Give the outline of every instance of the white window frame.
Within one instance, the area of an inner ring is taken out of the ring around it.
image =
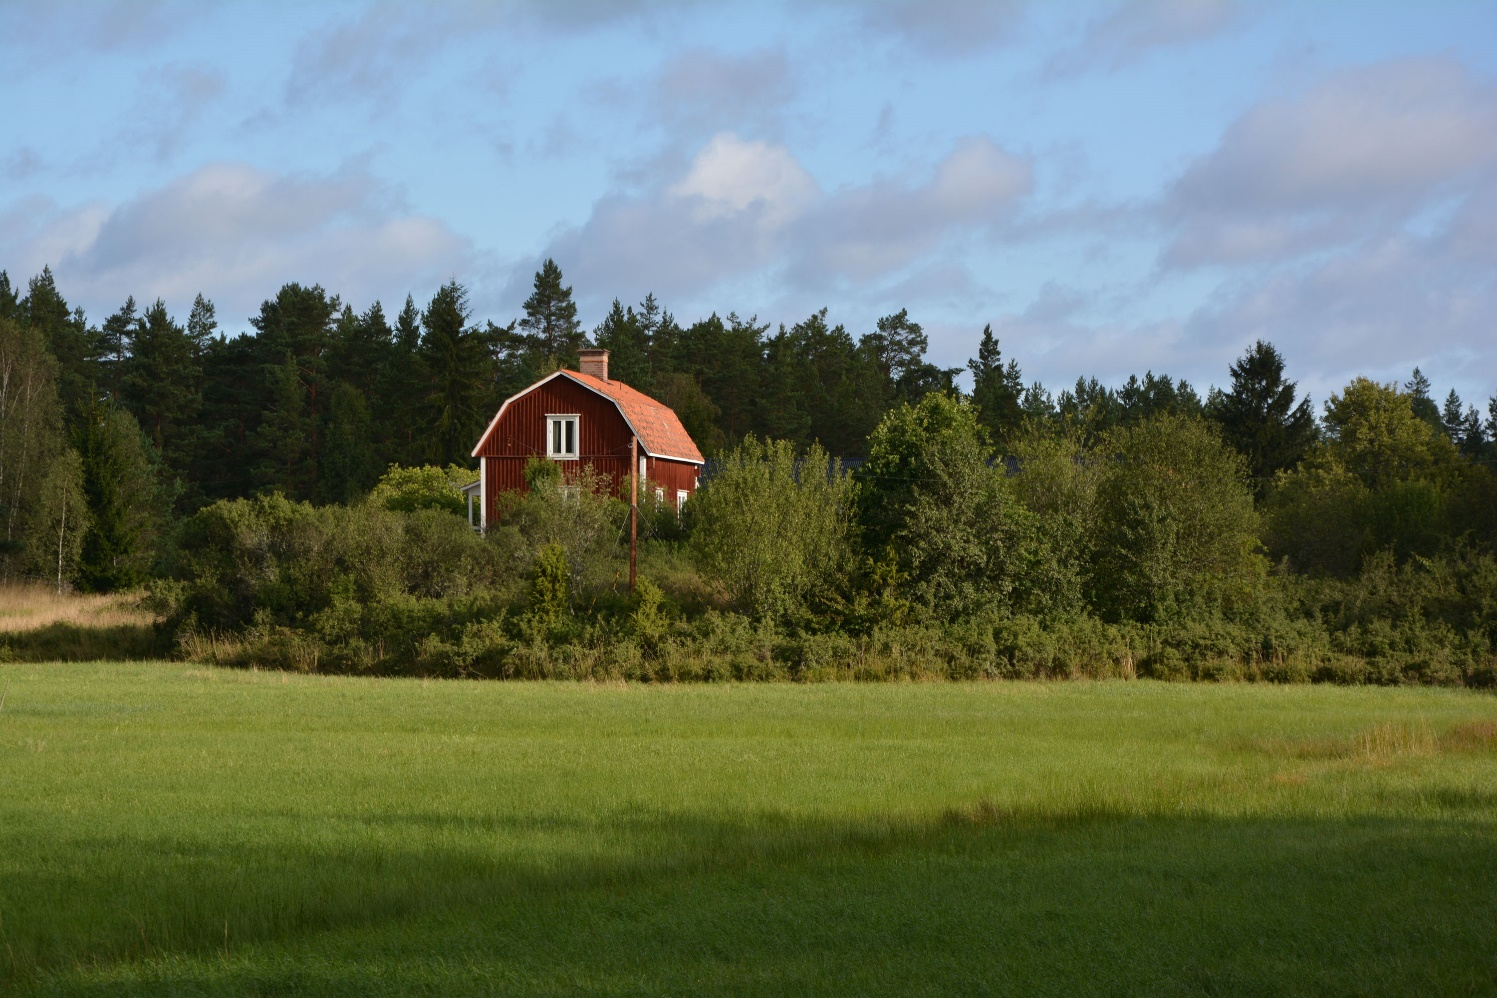
[[[655,487],[655,497],[657,505],[663,505],[664,501],[664,491],[663,487]]]
[[[546,457],[553,460],[575,460],[579,459],[580,443],[580,414],[546,414]],[[569,424],[571,429],[571,451],[567,452],[553,447],[556,436],[556,426],[562,424],[562,437],[564,445],[566,433],[565,427]]]
[[[690,495],[688,490],[676,490],[676,511],[678,518],[682,513],[684,506]]]

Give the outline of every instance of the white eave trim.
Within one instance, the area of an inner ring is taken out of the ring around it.
[[[642,438],[617,401],[583,381],[571,376],[571,372],[559,370],[545,377],[505,400],[500,409],[481,436],[470,456],[477,457],[482,448],[502,417],[509,404],[560,376],[567,376],[573,383],[598,395],[613,404],[623,420],[640,443],[640,449],[646,456],[658,459],[671,460],[702,466],[706,465],[703,460],[649,452],[644,446]]]

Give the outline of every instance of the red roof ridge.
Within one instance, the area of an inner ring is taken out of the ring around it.
[[[475,456],[498,422],[509,402],[524,395],[557,376],[564,376],[613,401],[623,417],[637,436],[644,451],[648,456],[676,459],[698,464],[705,463],[699,450],[673,410],[652,397],[619,380],[607,380],[577,371],[561,369],[517,393],[504,403],[474,449]]]

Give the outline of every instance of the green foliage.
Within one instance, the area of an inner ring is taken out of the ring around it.
[[[566,479],[552,478],[539,469],[535,471],[557,485],[525,493],[511,492],[500,496],[496,519],[489,524],[489,539],[517,563],[529,562],[534,552],[553,544],[563,548],[568,565],[572,599],[617,591],[626,577],[625,545],[627,534],[627,505],[612,496],[612,480],[597,473],[590,465],[586,465]]]
[[[523,472],[524,482],[531,493],[553,493],[562,486],[564,477],[561,467],[555,460],[539,457],[533,457],[526,461]]]
[[[248,500],[219,501],[185,520],[176,531],[163,566],[169,585],[157,587],[170,615],[169,625],[182,641],[205,635],[238,635],[247,641],[248,661],[275,662],[298,668],[347,671],[419,669],[424,641],[503,614],[521,583],[499,550],[470,529],[465,521],[434,508],[399,513],[371,503],[356,507],[314,506],[271,494]]]
[[[1165,414],[1116,433],[1108,448],[1113,453],[1097,491],[1101,526],[1092,585],[1094,605],[1106,619],[1156,621],[1184,612],[1218,605],[1261,580],[1265,569],[1257,535],[1258,523],[1242,457],[1225,445],[1213,429],[1202,419]]]
[[[1032,518],[1031,548],[1020,586],[1013,594],[1015,605],[1048,617],[1065,618],[1085,610],[1102,522],[1097,492],[1109,466],[1108,454],[1088,451],[1077,427],[1052,429],[1032,421],[1011,438],[1010,450],[1019,471],[1007,483]]]
[[[77,452],[70,447],[56,455],[46,475],[41,481],[35,504],[31,509],[26,530],[27,550],[33,570],[42,577],[52,579],[59,594],[78,578],[79,562],[84,540],[90,532],[93,517],[87,505],[83,464]]]
[[[1492,518],[1490,498],[1494,496],[1490,471],[1462,459],[1452,441],[1416,413],[1417,395],[1400,393],[1396,387],[1358,378],[1326,404],[1327,439],[1310,453],[1298,471],[1280,476],[1266,503],[1268,548],[1275,558],[1286,558],[1294,570],[1319,575],[1350,576],[1372,553],[1388,549],[1400,561],[1417,556],[1431,556],[1462,534],[1490,544]],[[1415,390],[1427,390],[1427,384],[1412,383]]]
[[[1390,483],[1419,479],[1439,481],[1448,477],[1457,456],[1453,444],[1416,414],[1410,398],[1399,393],[1395,387],[1358,377],[1339,395],[1332,393],[1324,407],[1329,452],[1370,489],[1376,490]]]
[[[670,622],[664,608],[664,594],[661,589],[647,578],[641,577],[637,580],[634,597],[634,607],[629,621],[631,633],[645,651],[658,652],[668,636]]]
[[[40,485],[62,448],[62,412],[57,393],[56,367],[39,332],[0,314],[0,519],[0,576],[13,577],[22,571],[26,563],[23,535],[27,519],[39,514],[38,506]]]
[[[537,554],[531,570],[529,593],[529,610],[532,617],[542,627],[555,628],[571,615],[570,568],[565,550],[560,544],[552,542],[542,547]]]
[[[426,509],[443,511],[466,517],[466,500],[460,489],[474,480],[476,473],[458,465],[405,467],[397,465],[388,470],[379,480],[369,494],[368,504],[400,513]]]
[[[903,404],[888,412],[870,437],[868,459],[859,470],[859,518],[867,548],[878,550],[892,544],[917,496],[917,486],[934,482],[939,455],[964,454],[983,460],[992,452],[985,432],[979,424],[977,408],[959,396],[933,391],[914,404]]]
[[[801,460],[789,441],[761,441],[751,436],[723,456],[717,471],[685,508],[691,531],[690,542],[705,574],[722,588],[732,606],[763,618],[779,618],[801,610],[810,594],[837,577],[848,557],[854,492],[851,480],[820,446],[812,446]]]

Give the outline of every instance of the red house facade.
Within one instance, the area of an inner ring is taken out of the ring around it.
[[[619,381],[609,379],[607,350],[582,350],[580,371],[558,370],[505,401],[471,453],[480,460],[479,493],[480,527],[486,528],[496,515],[498,497],[502,492],[527,490],[523,469],[528,461],[538,457],[558,462],[566,476],[587,465],[611,479],[616,495],[628,488],[631,446],[636,439],[641,488],[655,488],[661,498],[679,507],[695,492],[704,458],[672,409]]]

